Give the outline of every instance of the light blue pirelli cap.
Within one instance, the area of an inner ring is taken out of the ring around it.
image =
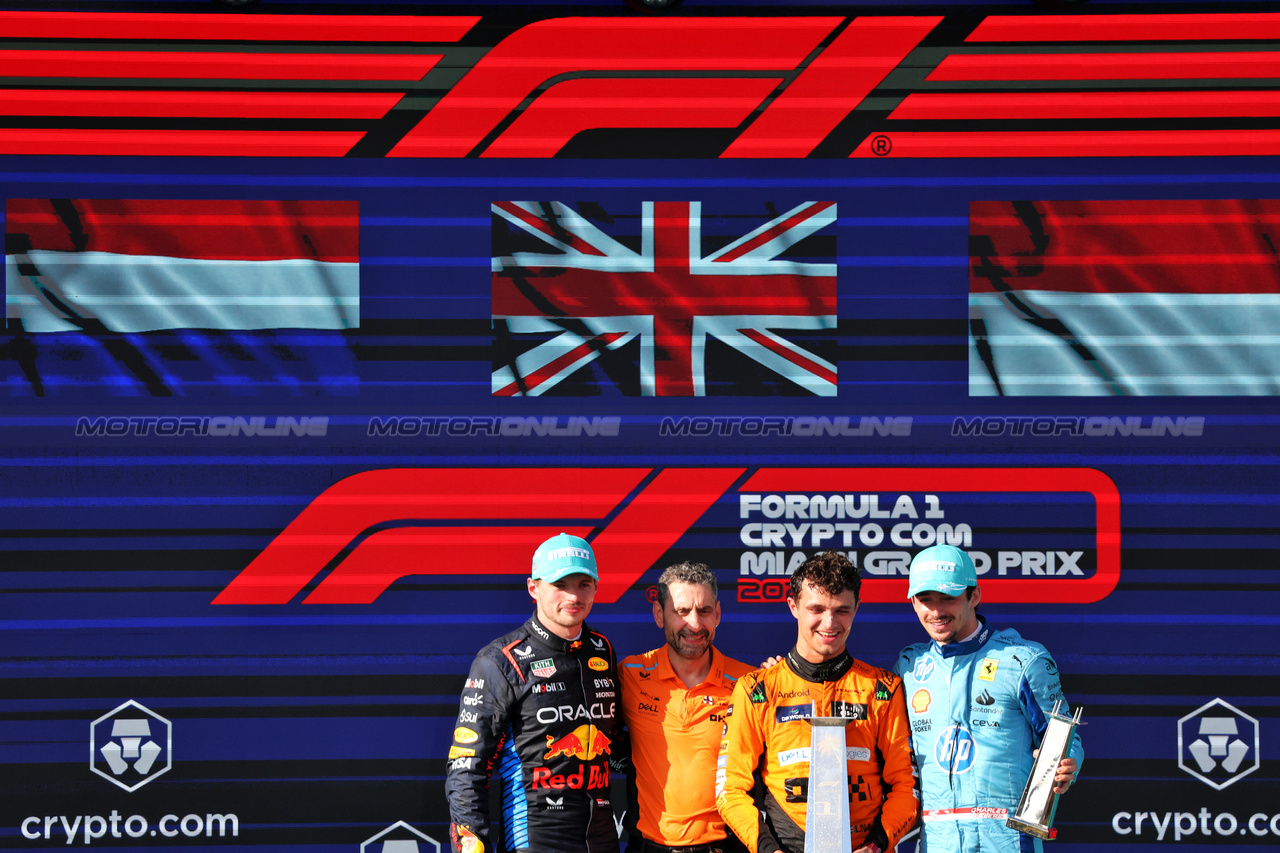
[[[964,551],[949,545],[935,545],[921,551],[915,556],[910,565],[908,599],[924,591],[936,591],[955,597],[977,583],[974,562]]]
[[[532,561],[532,579],[552,583],[570,575],[580,573],[589,575],[592,579],[599,580],[595,556],[590,544],[580,537],[564,533],[560,533],[544,541],[535,551]]]

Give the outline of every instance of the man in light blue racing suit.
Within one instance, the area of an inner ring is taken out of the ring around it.
[[[920,853],[1005,853],[1042,851],[1042,841],[1007,827],[1005,820],[1016,810],[1054,703],[1062,698],[1061,714],[1068,714],[1056,663],[1042,644],[1023,639],[1014,629],[992,629],[976,612],[981,596],[972,559],[958,548],[939,544],[919,552],[910,567],[909,598],[931,641],[904,648],[894,668],[903,682],[921,791],[922,815]],[[1078,733],[1055,774],[1054,792],[1064,793],[1073,782],[1084,756]]]

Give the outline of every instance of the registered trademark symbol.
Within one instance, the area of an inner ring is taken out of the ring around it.
[[[889,137],[882,135],[878,135],[871,140],[870,146],[872,153],[878,156],[885,156],[891,153],[892,149],[892,143]]]
[[[651,586],[646,589],[645,594],[646,600],[650,602],[656,602],[658,599],[658,591],[656,586]]]

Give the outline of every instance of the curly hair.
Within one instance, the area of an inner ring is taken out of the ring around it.
[[[806,580],[815,588],[833,597],[847,590],[853,591],[855,601],[859,600],[861,581],[858,569],[840,551],[828,551],[814,555],[798,567],[791,577],[790,594],[791,598],[797,598]]]
[[[695,562],[683,562],[671,566],[664,570],[656,585],[659,606],[665,607],[666,603],[670,598],[670,584],[677,583],[683,583],[709,586],[714,600],[718,595],[718,584],[714,574],[706,564]]]

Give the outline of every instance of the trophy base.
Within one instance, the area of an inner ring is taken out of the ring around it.
[[[1037,837],[1044,840],[1055,840],[1057,835],[1057,829],[1042,825],[1025,822],[1014,817],[1011,817],[1006,820],[1006,826],[1027,834]]]

